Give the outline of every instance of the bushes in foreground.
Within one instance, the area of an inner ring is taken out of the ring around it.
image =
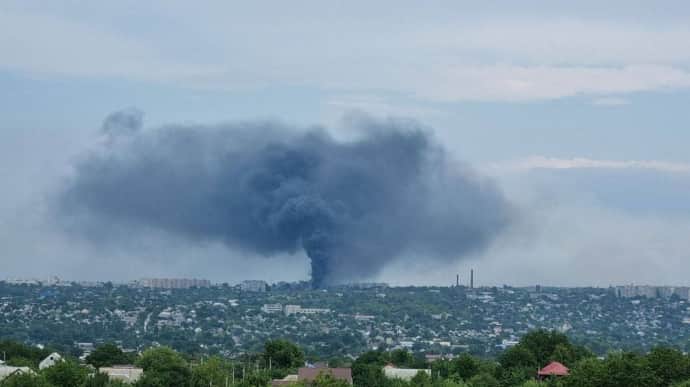
[[[648,387],[690,387],[690,357],[672,348],[658,347],[646,354],[627,352],[617,352],[600,359],[583,347],[572,344],[565,335],[555,332],[540,330],[525,335],[518,345],[506,350],[495,360],[480,359],[464,353],[451,360],[441,360],[431,363],[404,350],[366,352],[350,364],[340,364],[351,368],[356,387],[625,387],[631,386]],[[88,364],[79,364],[75,359],[68,359],[44,370],[37,370],[38,359],[44,352],[21,344],[4,342],[5,348],[11,349],[8,364],[25,365],[34,369],[31,373],[15,374],[0,382],[0,387],[120,387],[128,384],[109,380],[106,375],[95,372],[96,367],[132,362],[144,369],[144,374],[134,387],[198,387],[213,386],[256,387],[269,386],[272,379],[295,373],[306,357],[300,348],[284,339],[267,342],[263,352],[233,360],[217,357],[190,359],[168,347],[151,348],[138,355],[126,354],[110,343],[100,347],[86,359]],[[552,361],[560,362],[570,368],[570,376],[536,381],[536,370]],[[384,377],[383,366],[393,364],[398,367],[431,370],[418,373],[410,382]],[[302,387],[341,387],[347,384],[325,375],[310,384],[296,384]]]

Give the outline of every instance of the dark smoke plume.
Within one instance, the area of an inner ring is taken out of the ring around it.
[[[476,176],[467,168],[449,161],[446,154],[418,124],[408,121],[378,121],[363,117],[347,121],[350,127],[362,134],[358,139],[344,142],[335,139],[322,129],[298,130],[279,124],[262,122],[229,124],[216,126],[168,126],[153,130],[141,130],[141,112],[130,110],[111,114],[104,124],[106,148],[91,154],[76,165],[75,174],[59,198],[59,212],[90,233],[101,228],[107,235],[107,225],[158,229],[197,241],[221,241],[229,246],[268,255],[304,249],[311,261],[313,283],[315,287],[374,276],[385,264],[403,254],[424,258],[455,259],[484,247],[509,223],[511,210],[494,184]]]

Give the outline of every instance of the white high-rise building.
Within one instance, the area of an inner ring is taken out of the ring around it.
[[[135,282],[138,286],[143,287],[161,289],[186,289],[196,287],[210,287],[211,285],[210,280],[200,279],[176,278],[146,278]]]
[[[240,284],[240,288],[242,291],[249,292],[264,292],[267,290],[267,286],[268,286],[266,282],[261,280],[245,280]]]

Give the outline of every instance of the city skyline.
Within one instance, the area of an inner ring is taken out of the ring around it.
[[[117,280],[84,278],[61,278],[57,276],[50,276],[45,278],[31,277],[10,277],[0,278],[0,282],[15,285],[68,286],[75,284],[86,287],[93,286],[102,286],[109,283],[118,286],[123,286],[158,289],[186,289],[194,287],[228,286],[246,288],[246,290],[255,292],[260,283],[266,288],[260,292],[267,291],[269,286],[292,285],[302,287],[308,287],[308,281],[304,280],[290,281],[268,281],[260,278],[246,279],[235,281],[212,281],[205,278],[171,277],[142,277]],[[611,283],[603,286],[593,285],[582,285],[570,286],[536,283],[519,285],[507,283],[483,283],[472,286],[469,275],[464,283],[454,276],[454,281],[443,284],[394,284],[383,282],[352,282],[330,285],[325,289],[336,289],[340,287],[366,288],[375,287],[412,287],[425,288],[460,287],[470,289],[483,289],[500,287],[517,288],[549,288],[564,289],[595,288],[599,289],[610,288],[616,289],[621,297],[649,296],[654,295],[654,297],[674,294],[674,289],[685,291],[682,298],[690,298],[690,285],[684,284],[624,283]]]

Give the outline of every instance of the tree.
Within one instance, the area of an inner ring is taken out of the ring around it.
[[[122,381],[118,380],[111,380],[107,374],[97,372],[92,376],[88,377],[81,387],[128,387],[129,385]]]
[[[86,381],[88,373],[86,369],[75,362],[71,360],[60,360],[52,366],[41,371],[41,372],[45,377],[48,382],[58,387],[79,387]]]
[[[459,381],[454,381],[446,379],[444,380],[439,381],[436,383],[434,383],[434,387],[469,387],[468,385],[463,382]]]
[[[358,365],[353,365],[353,381],[355,386],[363,387],[376,386],[383,386],[387,382],[381,366],[370,364],[360,364]]]
[[[427,373],[423,371],[418,371],[417,373],[410,381],[412,386],[427,387],[431,387],[431,382],[432,384],[431,378],[428,373]]]
[[[571,368],[569,377],[563,379],[564,386],[571,387],[606,386],[607,380],[607,371],[604,362],[595,358],[587,358],[576,363],[574,367]]]
[[[387,381],[384,375],[382,368],[386,364],[387,359],[384,353],[380,351],[368,351],[359,356],[352,365],[353,381],[355,386],[361,387],[380,386],[385,386]]]
[[[8,377],[4,379],[0,382],[0,386],[5,387],[57,387],[52,384],[46,380],[44,376],[32,373],[18,373]]]
[[[680,351],[671,348],[663,347],[655,347],[646,357],[647,363],[656,376],[659,378],[661,385],[666,386],[670,385],[675,382],[679,382],[690,378],[690,362],[687,357],[683,355]]]
[[[553,352],[549,358],[549,361],[557,361],[571,368],[577,361],[587,357],[592,357],[595,355],[586,348],[582,346],[569,344],[571,343],[563,344],[562,343],[556,345]]]
[[[7,365],[8,365],[16,367],[27,367],[34,368],[35,370],[37,362],[34,360],[19,356],[16,356],[11,358],[11,359],[7,361]]]
[[[286,340],[280,339],[265,342],[264,358],[265,356],[266,361],[271,363],[272,367],[290,369],[297,368],[304,365],[304,353],[298,346]]]
[[[502,369],[521,368],[527,367],[535,370],[539,366],[539,363],[532,351],[521,345],[517,345],[507,349],[499,357],[499,362]]]
[[[501,367],[495,374],[499,377],[502,385],[510,386],[521,384],[535,376],[535,371],[551,361],[558,361],[567,365],[571,366],[581,359],[593,356],[586,348],[571,344],[564,334],[553,331],[538,330],[526,334],[516,346],[510,348],[500,355],[499,360]]]
[[[451,374],[455,374],[463,380],[467,380],[474,376],[478,374],[480,370],[480,363],[477,359],[472,356],[468,354],[462,354],[451,362],[451,368],[450,370]]]
[[[192,370],[192,386],[205,387],[210,385],[217,386],[224,386],[227,380],[231,379],[231,370],[227,363],[219,357],[215,356],[209,358]]]
[[[150,348],[145,351],[136,364],[143,368],[144,374],[137,384],[137,386],[146,387],[172,387],[189,385],[191,374],[186,362],[177,352],[168,347],[159,347],[155,348]]]
[[[609,355],[604,361],[593,358],[587,358],[580,361],[572,368],[569,376],[562,379],[562,384],[567,387],[626,387],[630,386],[643,387],[651,387],[664,386],[648,365],[643,357],[632,353],[614,353]]]
[[[300,386],[309,387],[348,387],[350,384],[345,381],[335,378],[329,374],[325,374],[321,373],[323,374],[318,375],[316,379],[312,382],[302,382]]]
[[[129,364],[133,361],[132,357],[124,353],[119,347],[112,343],[106,343],[96,348],[90,355],[86,357],[86,362],[92,365],[96,368],[111,366],[117,364]]]
[[[6,359],[8,365],[15,366],[29,366],[33,368],[37,368],[40,361],[41,361],[51,353],[51,349],[41,349],[23,344],[18,342],[7,340],[0,341],[0,352]]]
[[[240,387],[261,387],[268,386],[272,378],[265,372],[255,372],[246,376],[245,380],[241,381],[238,385]]]
[[[631,353],[622,353],[620,354],[610,354],[604,361],[606,368],[606,376],[608,379],[608,385],[618,387],[628,386],[647,387],[654,387],[662,385],[643,357],[639,355]]]
[[[161,374],[157,373],[149,372],[151,373],[144,373],[140,379],[135,383],[135,387],[171,387],[174,386],[166,383],[168,383]]]
[[[550,359],[556,349],[560,344],[569,349],[571,345],[566,335],[555,331],[537,330],[529,333],[522,337],[520,341],[519,346],[532,353],[537,363],[538,364],[543,367]]]
[[[501,387],[499,382],[494,376],[484,373],[476,375],[468,380],[467,384],[472,387]]]
[[[399,349],[391,352],[390,355],[390,361],[398,367],[403,368],[411,367],[415,361],[415,360],[411,353],[403,349]]]

